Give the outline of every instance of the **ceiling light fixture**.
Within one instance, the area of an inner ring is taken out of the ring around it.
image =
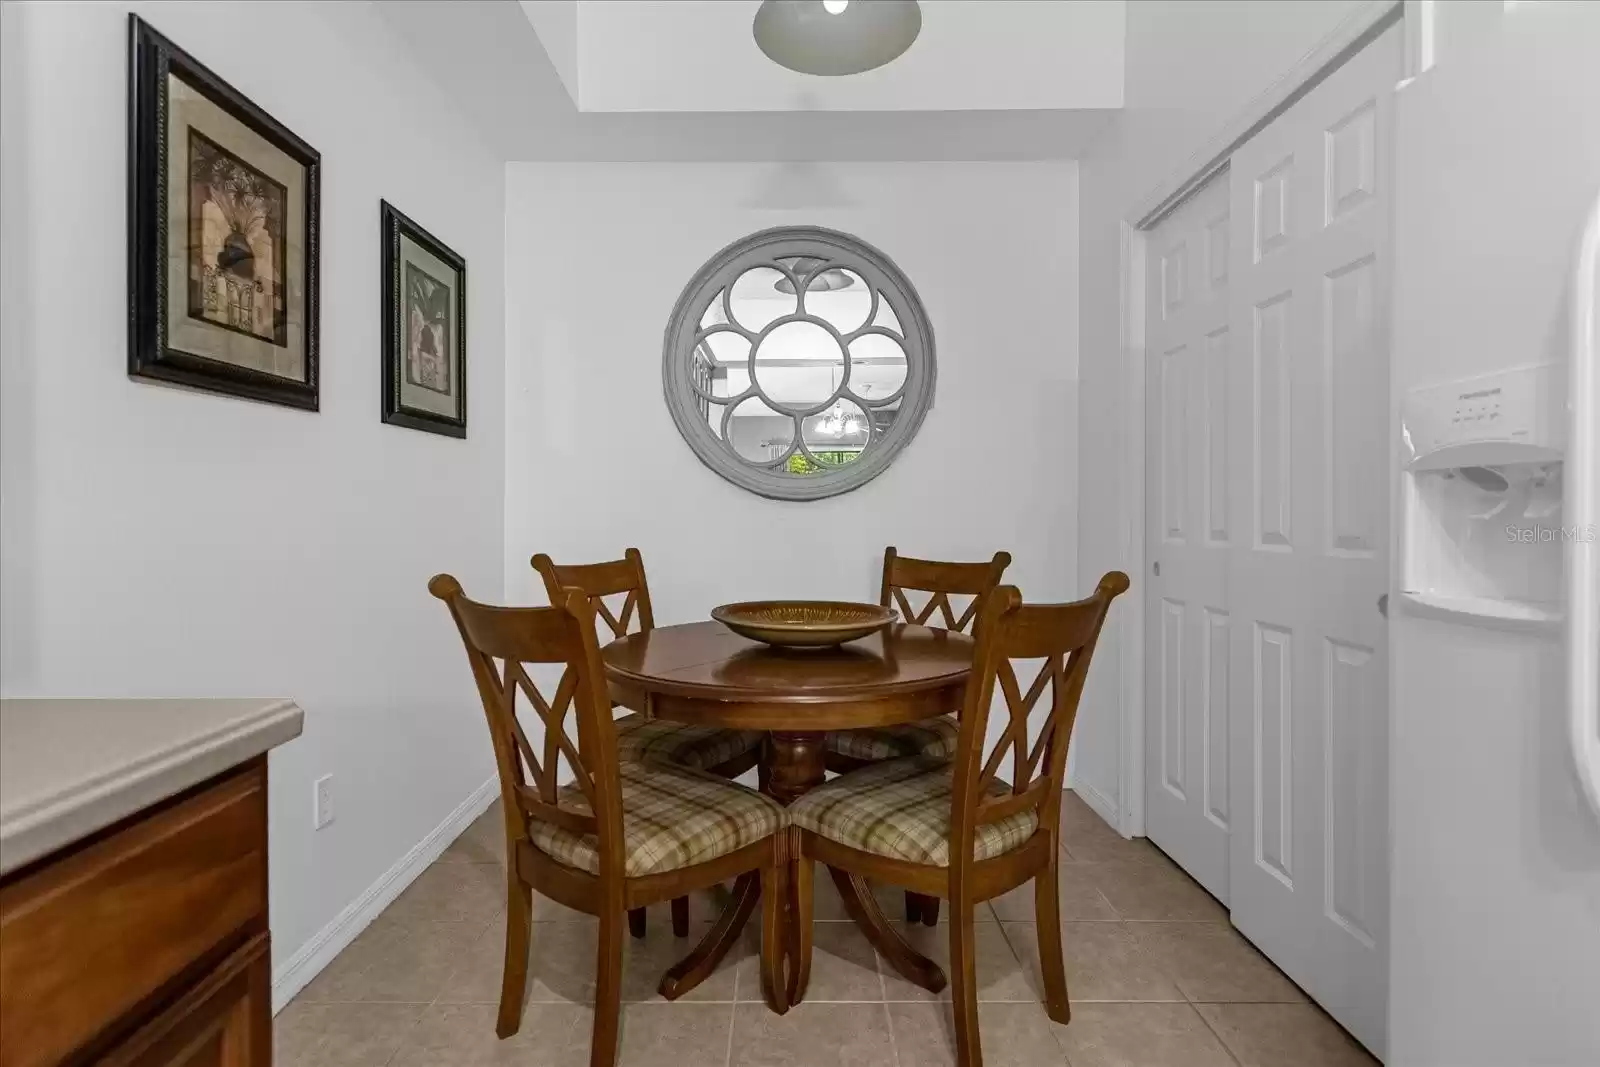
[[[832,437],[854,436],[862,431],[863,426],[859,416],[846,413],[841,402],[837,402],[819,418],[819,429],[822,434]]]
[[[753,32],[757,45],[768,58],[791,71],[823,76],[839,76],[859,73],[882,66],[902,55],[918,37],[923,19],[917,0],[876,0],[853,3],[848,0],[764,0],[754,18]]]
[[[850,288],[853,284],[853,278],[844,271],[836,268],[831,268],[816,273],[807,285],[807,292],[834,291]],[[825,261],[806,257],[799,257],[790,261],[797,274],[803,276],[815,270]],[[777,279],[774,283],[774,289],[781,293],[791,295],[796,292],[796,284],[786,275]]]

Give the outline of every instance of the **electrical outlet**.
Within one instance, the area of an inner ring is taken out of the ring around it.
[[[334,812],[331,785],[332,775],[324,775],[314,781],[314,808],[313,813],[314,829],[319,830],[327,826],[334,819]]]

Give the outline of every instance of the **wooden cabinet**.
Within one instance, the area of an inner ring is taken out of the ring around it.
[[[190,989],[179,1000],[146,1024],[102,1061],[104,1067],[254,1067],[271,1063],[270,962],[265,935],[259,935]]]
[[[142,1067],[269,1067],[271,1056],[269,937],[267,927],[266,781],[264,757],[257,759],[4,878],[0,891],[0,1067],[36,1067],[90,1061]]]

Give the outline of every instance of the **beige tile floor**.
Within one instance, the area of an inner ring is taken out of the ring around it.
[[[1063,801],[1062,919],[1073,1019],[1066,1027],[1051,1022],[1041,1008],[1031,893],[1025,889],[983,907],[977,934],[980,1022],[986,1067],[1352,1067],[1375,1062],[1230,926],[1221,907],[1158,851],[1143,841],[1123,841],[1070,792]],[[274,1026],[279,1067],[562,1067],[587,1064],[594,968],[594,921],[538,897],[528,1000],[520,1033],[504,1043],[493,1034],[503,946],[503,882],[499,814],[494,809],[474,825],[279,1015]],[[651,909],[647,939],[628,942],[620,1065],[634,1067],[934,1067],[954,1062],[948,1004],[903,980],[878,958],[846,918],[827,878],[820,878],[813,975],[806,1003],[779,1018],[761,1004],[753,933],[708,981],[679,1002],[665,1003],[653,991],[661,973],[691,943],[673,938],[665,905]],[[947,955],[943,928],[908,931],[918,948],[942,963]],[[716,914],[718,901],[708,894],[692,903],[697,936]],[[890,916],[901,914],[896,892],[881,895]]]

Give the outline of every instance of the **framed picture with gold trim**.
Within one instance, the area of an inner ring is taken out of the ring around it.
[[[466,437],[466,264],[462,257],[386,201],[381,201],[382,267],[382,418],[385,423],[461,438]]]
[[[201,63],[136,16],[130,15],[129,181],[129,375],[301,408],[318,409],[318,258],[320,154]]]

